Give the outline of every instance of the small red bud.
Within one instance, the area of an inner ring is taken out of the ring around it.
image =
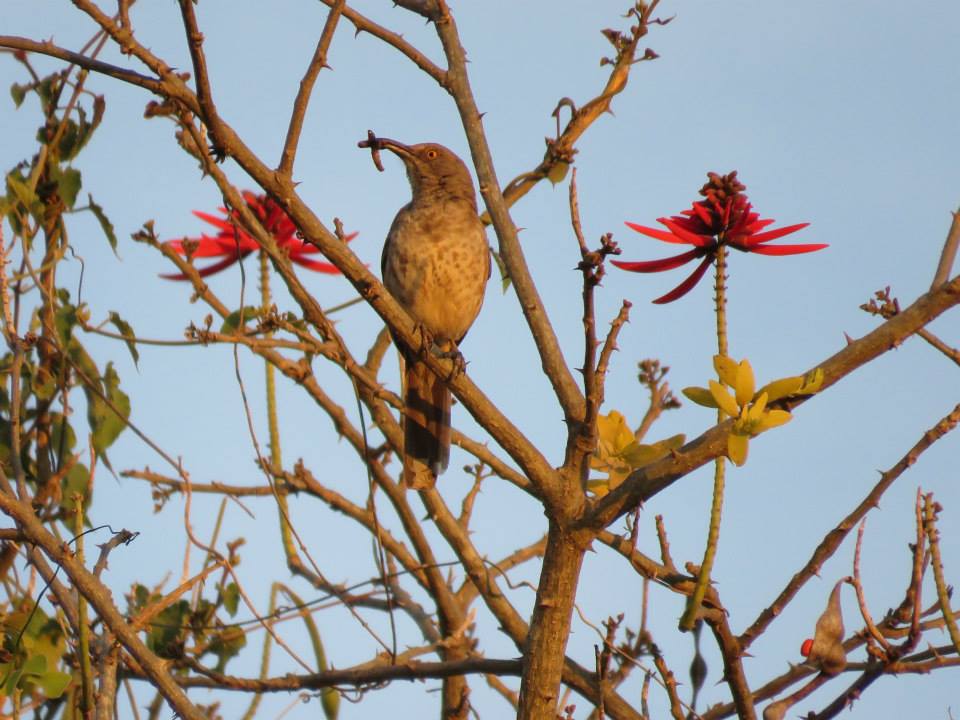
[[[813,646],[814,641],[812,638],[808,638],[803,641],[800,652],[803,657],[808,657]]]

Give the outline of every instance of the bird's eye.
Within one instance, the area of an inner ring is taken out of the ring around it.
[[[431,149],[426,152],[426,158],[430,160],[433,160],[437,158],[438,154],[437,150],[433,149]]]

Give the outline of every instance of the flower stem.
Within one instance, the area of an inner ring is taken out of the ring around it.
[[[271,363],[265,361],[265,384],[269,438],[270,462],[272,473],[282,472],[282,459],[277,411],[275,369]],[[288,561],[297,555],[288,521],[289,513],[286,493],[278,488],[276,495],[280,520],[281,541]],[[261,296],[261,309],[264,314],[270,311],[272,303],[270,288],[270,271],[269,260],[266,253],[259,252],[259,281]]]
[[[725,457],[719,455],[715,460],[714,484],[707,543],[695,587],[680,621],[679,628],[684,631],[692,630],[697,619],[702,602],[710,583],[710,577],[718,546],[725,484]],[[726,270],[727,248],[722,243],[718,250],[716,262],[715,291],[715,310],[717,330],[718,354],[722,356],[728,356],[726,317]],[[726,417],[724,412],[718,408],[717,423],[721,423]]]
[[[728,356],[728,348],[726,314],[726,305],[727,255],[728,251],[725,245],[721,244],[717,252],[715,286],[715,308],[717,329],[718,353],[722,356]]]

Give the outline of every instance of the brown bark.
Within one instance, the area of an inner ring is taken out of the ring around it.
[[[572,534],[551,520],[542,571],[524,657],[518,720],[553,720],[556,716],[559,691],[564,665],[565,653],[578,581],[586,546],[582,538]]]

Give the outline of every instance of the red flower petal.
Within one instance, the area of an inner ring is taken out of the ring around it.
[[[664,271],[676,268],[702,255],[702,250],[695,249],[684,253],[666,258],[648,261],[623,261],[611,260],[612,264],[621,269],[633,272],[647,273]]]
[[[802,223],[780,228],[757,234],[753,234],[742,242],[745,246],[750,247],[760,243],[765,243],[808,227],[810,223]]]
[[[681,225],[672,219],[661,218],[657,221],[662,223],[684,242],[700,247],[705,247],[709,245],[713,242],[713,238],[692,232]]]
[[[798,245],[762,245],[748,248],[746,251],[751,253],[774,256],[779,256],[799,254],[814,252],[828,247],[828,244],[800,244]]]
[[[198,268],[198,274],[203,278],[221,271],[245,257],[250,253],[244,252],[237,256],[229,257],[216,263],[209,265],[204,268]],[[160,277],[172,280],[187,280],[187,274],[161,274]]]
[[[694,203],[691,210],[700,218],[704,225],[708,227],[712,226],[714,222],[714,218],[710,210],[701,203]]]
[[[766,219],[758,220],[756,215],[754,214],[747,224],[746,231],[749,235],[754,235],[760,230],[775,222],[775,219]]]
[[[678,244],[688,244],[686,240],[681,239],[672,233],[660,229],[643,226],[629,222],[624,222],[628,227],[640,233],[659,240],[666,242]]]
[[[187,254],[183,243],[185,241],[189,243],[196,243],[196,248],[192,255],[196,257],[204,257],[217,256],[223,254],[222,248],[218,239],[207,236],[202,236],[199,238],[186,238],[182,240],[177,240],[169,241],[169,246],[173,248],[175,252],[183,255]]]
[[[194,210],[193,213],[195,216],[216,227],[223,231],[233,233],[235,228],[235,223],[223,218],[200,211]]]
[[[314,254],[320,252],[319,248],[312,244],[298,238],[296,238],[290,241],[280,243],[280,246],[286,249],[291,255]]]
[[[670,292],[652,301],[655,304],[663,304],[671,302],[678,299],[688,293],[701,279],[713,261],[714,255],[711,253],[705,257],[701,263],[688,278]]]
[[[340,272],[335,266],[329,263],[305,259],[297,256],[291,255],[291,261],[306,268],[319,272],[329,274],[339,274]]]

